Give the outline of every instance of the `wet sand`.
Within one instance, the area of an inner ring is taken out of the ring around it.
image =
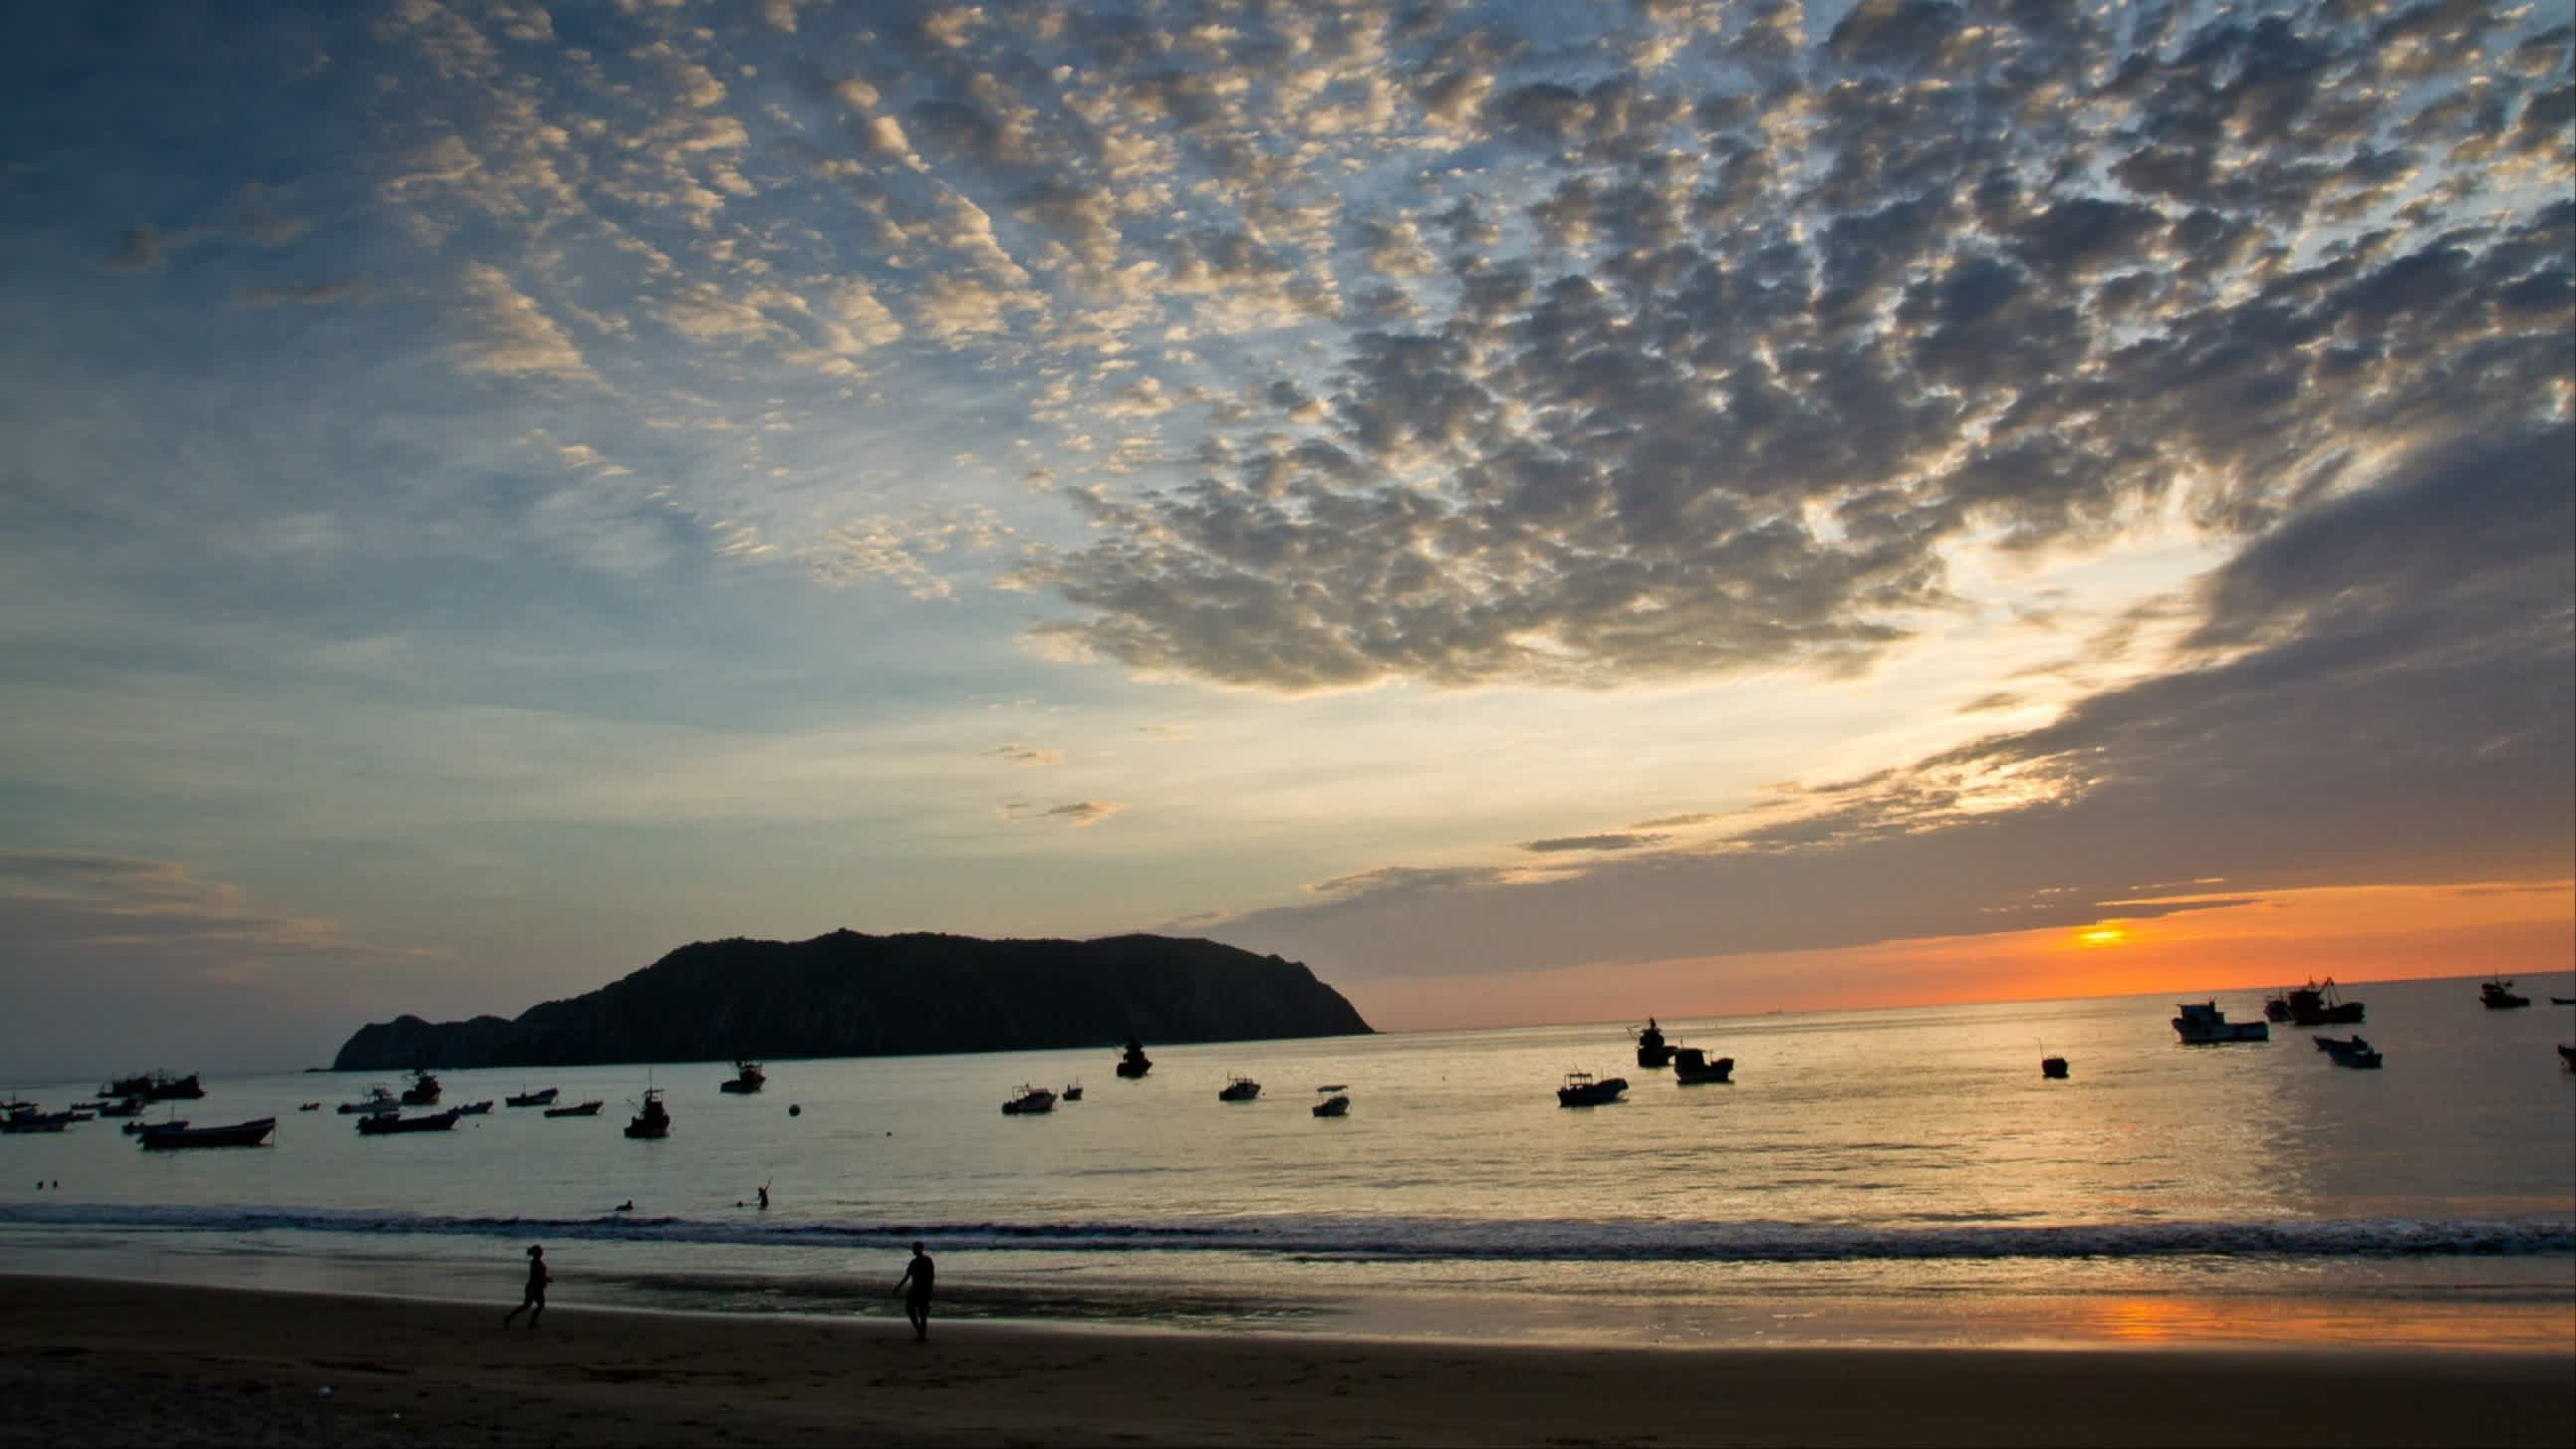
[[[809,1444],[1370,1444],[2553,1445],[2576,1443],[2576,1361],[2564,1355],[2190,1350],[1574,1349],[1138,1334],[940,1324],[922,1345],[897,1321],[841,1322],[602,1311],[561,1296],[539,1331],[501,1329],[504,1300],[478,1305],[0,1276],[0,1444],[520,1445]]]

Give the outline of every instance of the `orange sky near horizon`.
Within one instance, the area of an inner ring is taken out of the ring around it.
[[[2166,993],[2185,998],[2232,990],[2266,990],[2330,976],[2344,982],[2566,971],[2576,960],[2576,879],[2542,883],[2336,887],[2266,892],[2245,904],[2103,919],[2082,926],[1884,942],[1857,948],[1580,966],[1508,977],[1443,976],[1367,983],[1343,989],[1370,1023],[1383,1031],[1660,1017],[1676,1018]],[[2137,901],[2141,910],[2240,897],[2241,891]]]

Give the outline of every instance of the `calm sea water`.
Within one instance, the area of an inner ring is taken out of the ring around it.
[[[1673,1037],[1737,1059],[1734,1084],[1689,1086],[1639,1067],[1619,1024],[1150,1048],[1157,1066],[1142,1082],[1114,1078],[1114,1050],[772,1063],[765,1093],[719,1094],[728,1063],[654,1067],[677,1124],[667,1141],[629,1142],[619,1131],[648,1076],[642,1068],[443,1073],[449,1105],[544,1085],[609,1102],[598,1119],[553,1119],[503,1106],[448,1133],[362,1139],[329,1105],[357,1096],[366,1078],[294,1074],[215,1081],[180,1113],[201,1125],[275,1114],[281,1129],[268,1149],[145,1154],[106,1121],[54,1136],[0,1137],[0,1264],[14,1270],[510,1301],[528,1242],[546,1242],[562,1306],[589,1302],[727,1312],[882,1314],[913,1237],[940,1256],[943,1312],[959,1316],[1171,1328],[1654,1343],[2406,1342],[2478,1348],[2576,1348],[2576,1082],[2551,1049],[2576,1035],[2567,977],[2525,978],[2533,1009],[2491,1013],[2464,980],[2357,987],[2384,1070],[2342,1070],[2287,1027],[2265,1045],[2181,1047],[2166,996],[1663,1023]],[[1560,1109],[1553,1088],[1574,1068],[1630,1079],[1627,1100],[1597,1109]],[[1040,1117],[998,1111],[1015,1086],[1081,1081],[1087,1098]],[[1349,1084],[1350,1115],[1316,1120],[1308,1108],[1320,1083]],[[10,1083],[11,1093],[58,1105],[95,1085]],[[1232,1072],[1264,1083],[1258,1102],[1224,1105],[1215,1094]],[[2261,1019],[2259,992],[2218,999],[2234,1019]],[[2043,1080],[2040,1057],[2070,1057],[2070,1080]]]

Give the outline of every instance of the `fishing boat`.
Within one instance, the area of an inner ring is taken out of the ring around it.
[[[2360,1036],[2356,1034],[2347,1039],[2342,1039],[2320,1035],[2314,1038],[2318,1048],[2328,1054],[2336,1066],[2376,1069],[2382,1065],[2382,1055]]]
[[[1615,1077],[1596,1079],[1590,1072],[1574,1071],[1568,1073],[1557,1093],[1560,1105],[1565,1107],[1590,1106],[1615,1102],[1629,1085],[1624,1078]]]
[[[2067,1059],[2061,1056],[2049,1056],[2043,1058],[2041,1063],[2044,1079],[2063,1080],[2069,1077],[2069,1065]]]
[[[442,1094],[440,1081],[426,1068],[413,1070],[411,1083],[400,1093],[400,1102],[405,1105],[428,1106],[437,1104]]]
[[[596,1117],[604,1106],[601,1100],[594,1099],[575,1105],[545,1108],[543,1116],[549,1118]]]
[[[2549,998],[2553,1005],[2568,1006],[2576,1006],[2576,997],[2564,997],[2553,995]]]
[[[1635,1032],[1637,1065],[1645,1069],[1660,1069],[1671,1063],[1673,1052],[1655,1019],[1650,1017],[1648,1024]]]
[[[1057,1100],[1057,1094],[1053,1091],[1024,1083],[1010,1099],[1002,1103],[1002,1112],[1007,1115],[1041,1114],[1051,1112]]]
[[[154,1123],[137,1120],[123,1123],[120,1129],[125,1135],[139,1135],[147,1131],[176,1128],[186,1128],[189,1124],[187,1119],[173,1119],[160,1123]]]
[[[138,1096],[124,1099],[120,1102],[102,1104],[95,1109],[98,1116],[121,1118],[138,1117],[149,1104],[148,1098]]]
[[[1138,1038],[1131,1036],[1124,1048],[1120,1059],[1116,1065],[1116,1075],[1125,1079],[1138,1079],[1144,1077],[1151,1069],[1152,1063],[1145,1053]]]
[[[2571,1071],[2576,1071],[2576,1044],[2560,1044],[2556,1049],[2565,1067]]]
[[[368,1114],[360,1116],[355,1126],[361,1135],[385,1135],[452,1130],[463,1113],[460,1109],[451,1108],[447,1111],[407,1118],[397,1113]]]
[[[2355,1024],[2364,1021],[2365,1009],[2362,1002],[2344,1000],[2339,996],[2334,980],[2330,977],[2321,983],[2312,980],[2304,987],[2293,989],[2266,1003],[2266,1017],[2272,1021],[2285,1021],[2302,1028],[2322,1025]],[[2281,1009],[2280,1014],[2273,1014],[2276,1003]]]
[[[505,1095],[504,1101],[507,1106],[514,1108],[537,1107],[550,1107],[556,1102],[560,1088],[548,1087],[536,1091]]]
[[[140,1147],[146,1150],[168,1150],[229,1147],[255,1147],[264,1145],[276,1126],[274,1117],[221,1126],[193,1128],[183,1123],[152,1124],[143,1127],[137,1134]],[[381,1119],[368,1118],[361,1121],[361,1131],[370,1122]]]
[[[1077,1102],[1082,1100],[1084,1095],[1084,1088],[1078,1080],[1067,1085],[1060,1094],[1062,1100],[1068,1102]]]
[[[2269,1041],[2268,1022],[2229,1023],[2214,1002],[2180,1004],[2171,1023],[2183,1043],[2194,1045]]]
[[[663,1102],[661,1090],[648,1087],[644,1092],[641,1110],[623,1130],[626,1137],[638,1140],[657,1140],[668,1136],[671,1126],[671,1119]]]
[[[720,1091],[731,1094],[751,1094],[759,1092],[765,1083],[765,1073],[760,1063],[738,1058],[735,1062],[736,1076],[720,1083]]]
[[[320,1110],[323,1104],[317,1101],[300,1104],[298,1108],[298,1112],[316,1112]]]
[[[1734,1058],[1728,1057],[1708,1058],[1703,1048],[1675,1045],[1671,1050],[1671,1061],[1677,1084],[1730,1083]]]
[[[342,1115],[383,1115],[399,1113],[402,1100],[387,1086],[378,1084],[370,1087],[359,1100],[340,1104],[335,1110]]]
[[[1319,1118],[1337,1118],[1347,1115],[1350,1105],[1346,1084],[1331,1084],[1315,1088],[1319,1094],[1329,1094],[1311,1108],[1312,1115]]]
[[[2498,975],[2480,986],[2480,997],[2482,1005],[2489,1009],[2510,1009],[2530,1006],[2530,999],[2526,996],[2514,993],[2511,989],[2513,982]]]
[[[1248,1102],[1257,1099],[1261,1090],[1261,1083],[1251,1078],[1240,1075],[1230,1075],[1227,1083],[1218,1093],[1218,1100],[1225,1102]]]
[[[148,1073],[114,1080],[101,1088],[97,1095],[102,1099],[141,1097],[149,1101],[201,1099],[205,1094],[197,1075],[175,1076],[162,1069]]]
[[[64,1132],[74,1119],[74,1115],[68,1112],[48,1113],[37,1111],[20,1111],[0,1120],[0,1132],[13,1135]]]
[[[489,1115],[496,1104],[491,1100],[487,1099],[474,1103],[462,1104],[455,1109],[460,1115]]]

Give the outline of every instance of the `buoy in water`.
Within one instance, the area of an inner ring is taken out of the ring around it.
[[[788,1114],[792,1117],[801,1116],[801,1105],[797,1104],[791,1104],[788,1110]]]

